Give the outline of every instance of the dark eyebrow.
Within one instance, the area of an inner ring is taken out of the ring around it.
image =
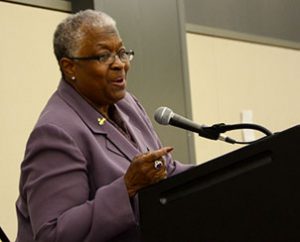
[[[107,44],[101,43],[97,43],[97,47],[102,47],[107,48],[109,46]]]
[[[97,47],[100,47],[106,49],[110,49],[110,46],[104,43],[100,43],[102,42],[98,43],[97,42]],[[118,48],[125,47],[123,44],[122,40],[120,43],[119,41]]]

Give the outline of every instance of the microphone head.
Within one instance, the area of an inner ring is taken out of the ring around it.
[[[154,116],[154,118],[157,123],[164,125],[168,125],[170,121],[170,120],[173,116],[174,115],[172,110],[170,108],[166,107],[160,107],[155,111]]]

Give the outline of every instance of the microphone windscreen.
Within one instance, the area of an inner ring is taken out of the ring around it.
[[[171,119],[173,115],[173,111],[170,108],[166,107],[160,107],[155,111],[154,115],[154,118],[157,123],[164,125],[168,125],[170,120]]]

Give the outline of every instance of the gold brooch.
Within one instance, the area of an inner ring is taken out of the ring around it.
[[[105,118],[98,118],[98,121],[99,125],[102,125],[100,126],[104,125],[104,124],[106,120]]]

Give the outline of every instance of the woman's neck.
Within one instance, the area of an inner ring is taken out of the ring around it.
[[[97,107],[98,112],[100,112],[106,119],[110,119],[109,110],[110,106],[108,105],[104,105],[106,106],[102,106],[98,108]]]

